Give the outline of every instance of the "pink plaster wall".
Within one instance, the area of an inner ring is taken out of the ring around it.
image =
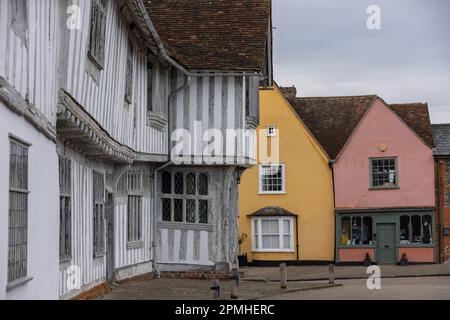
[[[339,249],[339,261],[342,262],[363,262],[366,256],[366,253],[369,253],[371,259],[375,261],[375,250],[370,248],[350,248],[346,249]]]
[[[377,99],[362,121],[334,166],[336,194],[336,208],[370,208],[401,207],[435,207],[434,180],[434,163],[432,150],[421,141],[409,127],[404,124],[395,113],[390,110],[381,99]],[[398,157],[399,185],[399,190],[370,190],[369,171],[369,161],[370,157]],[[383,153],[379,149],[380,144],[387,145],[387,150]]]
[[[400,257],[405,253],[406,253],[408,261],[410,262],[425,263],[431,263],[435,262],[434,255],[434,248],[399,248],[399,257]]]

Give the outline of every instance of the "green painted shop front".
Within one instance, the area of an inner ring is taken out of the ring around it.
[[[336,264],[362,264],[367,255],[376,264],[397,264],[402,257],[407,258],[409,263],[435,263],[435,217],[433,207],[424,209],[395,209],[373,210],[344,210],[336,212]]]

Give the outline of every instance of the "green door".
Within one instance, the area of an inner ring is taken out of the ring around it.
[[[396,230],[395,224],[377,224],[377,260],[376,258],[378,264],[396,264],[396,234],[395,230]]]

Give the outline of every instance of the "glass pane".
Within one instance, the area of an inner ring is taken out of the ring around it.
[[[262,249],[270,249],[270,236],[262,236]]]
[[[162,199],[162,220],[168,222],[172,221],[171,220],[171,200],[169,199]]]
[[[183,174],[182,173],[179,173],[175,174],[174,189],[175,187],[175,194],[183,194],[184,184],[183,178]]]
[[[172,192],[172,183],[171,178],[172,180],[171,174],[168,172],[164,172],[162,175],[162,193],[167,194],[173,193]]]
[[[191,223],[195,223],[195,200],[189,199],[187,200],[186,201],[186,222]]]
[[[411,217],[412,231],[412,242],[415,243],[421,243],[421,217],[417,215],[415,215]]]
[[[361,217],[353,217],[352,220],[352,245],[361,245],[362,243],[362,232],[361,221]]]
[[[277,220],[273,221],[271,221],[271,234],[279,234],[279,221]]]
[[[186,180],[186,193],[189,195],[195,195],[196,193],[196,175],[191,173],[187,175]]]
[[[430,215],[426,215],[422,217],[422,224],[423,224],[422,228],[423,232],[422,241],[423,244],[431,244],[432,242],[432,218]]]
[[[269,220],[262,220],[261,224],[262,226],[262,233],[263,235],[267,235],[270,234],[271,221]]]
[[[372,221],[372,217],[364,217],[363,220],[363,244],[366,245],[373,245],[373,240]]]
[[[284,249],[291,249],[291,236],[285,236],[283,237],[284,239]]]
[[[201,174],[199,177],[199,194],[202,195],[208,195],[208,179],[206,174]]]
[[[177,222],[183,222],[183,200],[179,199],[175,199],[174,202],[174,221]]]
[[[280,249],[280,244],[279,242],[280,240],[278,236],[271,236],[271,249]]]
[[[206,224],[208,223],[208,201],[206,200],[200,200],[199,203],[199,223]]]
[[[410,217],[408,216],[401,216],[400,219],[400,244],[410,244]]]
[[[283,221],[284,229],[284,235],[290,235],[290,220],[285,220]]]
[[[343,217],[341,221],[341,245],[350,245],[350,226],[351,222],[349,217]]]

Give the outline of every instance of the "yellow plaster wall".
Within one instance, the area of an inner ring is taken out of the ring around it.
[[[261,106],[261,118],[260,129],[274,124],[279,129],[280,147],[280,163],[286,163],[286,195],[259,195],[259,167],[257,166],[245,171],[241,179],[239,199],[239,235],[246,233],[248,237],[241,246],[241,254],[247,253],[249,260],[297,260],[297,253],[252,253],[251,219],[248,215],[266,206],[280,206],[298,215],[299,239],[298,243],[299,247],[298,255],[300,261],[334,261],[334,209],[332,173],[328,165],[328,157],[314,139],[285,99],[277,87],[272,90],[260,90]]]

